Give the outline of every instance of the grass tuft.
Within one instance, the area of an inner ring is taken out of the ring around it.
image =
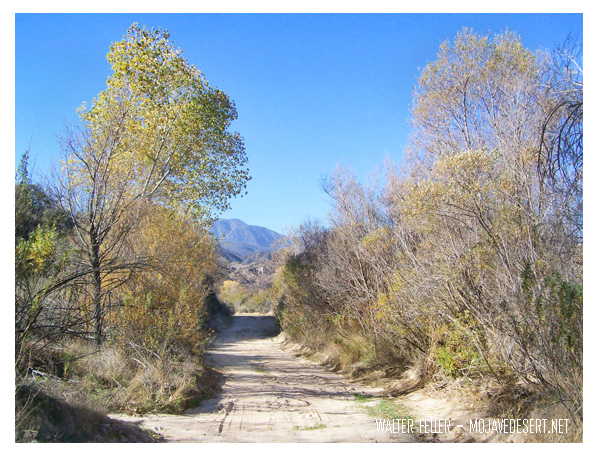
[[[399,405],[391,400],[382,400],[375,406],[365,406],[366,410],[371,416],[379,418],[392,420],[413,419],[406,408]]]
[[[305,426],[299,427],[301,426],[294,426],[293,429],[295,431],[308,431],[321,429],[326,428],[326,425],[324,423],[320,423],[312,426]]]

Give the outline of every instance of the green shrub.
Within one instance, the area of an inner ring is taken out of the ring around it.
[[[437,363],[445,374],[453,378],[472,376],[474,374],[480,374],[487,371],[487,365],[484,358],[481,354],[481,350],[486,350],[486,346],[482,331],[480,331],[476,323],[469,313],[465,313],[460,318],[453,321],[447,326],[440,331],[441,336],[440,340],[432,350],[435,362]]]

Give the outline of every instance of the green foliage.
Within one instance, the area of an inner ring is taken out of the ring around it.
[[[284,264],[279,268],[277,276],[273,284],[273,295],[278,301],[274,313],[284,331],[294,338],[310,346],[323,344],[322,338],[314,338],[313,332],[319,333],[329,331],[327,319],[323,313],[323,299],[314,283],[314,268],[317,266],[311,263],[310,253],[306,252],[298,255],[289,254],[283,258]]]
[[[293,429],[295,431],[308,431],[317,430],[321,429],[326,428],[326,424],[322,423],[318,423],[318,424],[311,426],[294,426]]]
[[[164,321],[191,330],[183,323],[177,323],[170,311],[180,305],[178,312],[191,316],[190,321],[194,325],[203,320],[195,315],[209,290],[202,283],[212,268],[212,246],[204,240],[205,236],[194,237],[189,233],[197,227],[200,231],[220,212],[228,208],[229,201],[243,190],[249,177],[243,139],[229,128],[237,116],[235,105],[224,92],[209,86],[201,72],[186,60],[170,40],[167,31],[142,28],[134,24],[121,41],[112,44],[107,57],[112,69],[105,88],[90,105],[80,108],[81,129],[69,131],[62,142],[64,155],[62,175],[55,190],[60,205],[72,212],[79,264],[87,268],[86,282],[91,302],[84,304],[93,320],[93,336],[99,344],[105,336],[109,305],[122,291],[113,288],[140,286],[144,272],[151,276],[139,297],[152,293],[152,306],[171,310],[164,313]],[[152,233],[146,224],[148,214],[154,214],[158,206],[166,213],[159,217],[172,233]],[[171,259],[165,250],[151,241],[154,235],[180,255]],[[146,230],[147,247],[136,242],[141,230]],[[189,244],[185,247],[172,241],[179,233]],[[139,309],[140,301],[126,303]],[[174,224],[183,224],[182,234]],[[155,273],[161,264],[162,275]]]
[[[17,243],[22,239],[27,240],[30,236],[32,232],[39,228],[46,229],[52,228],[61,233],[66,233],[72,226],[69,215],[58,207],[57,203],[41,185],[32,183],[28,168],[28,150],[23,155],[17,173],[17,177],[15,185],[15,239]]]
[[[30,277],[34,275],[42,276],[51,275],[51,270],[56,261],[58,234],[54,227],[46,229],[39,226],[30,235],[29,239],[20,239],[16,246],[16,251],[15,255],[16,261],[16,275],[19,277]]]
[[[361,394],[354,394],[354,400],[359,403],[365,403],[369,401],[369,398]]]
[[[61,327],[56,325],[56,317],[63,324],[68,323],[69,319],[52,312],[52,298],[58,290],[62,288],[64,277],[68,269],[69,253],[63,238],[56,230],[53,225],[49,227],[40,225],[29,234],[28,238],[18,238],[15,247],[15,361],[17,370],[22,371],[27,368],[24,364],[30,356],[28,346],[35,333],[35,338],[39,338],[40,331],[49,337],[54,336],[62,331]]]
[[[368,406],[365,407],[367,411],[370,415],[380,419],[397,420],[405,420],[412,419],[408,410],[405,408],[399,405],[393,400],[381,400],[377,405],[372,407]]]
[[[21,157],[17,170],[16,177],[15,179],[17,184],[22,185],[26,185],[30,183],[29,160],[29,150],[26,150]]]
[[[435,360],[446,374],[454,378],[469,376],[475,370],[480,371],[481,365],[483,364],[482,359],[476,348],[470,345],[468,341],[451,334],[449,340],[434,351]]]
[[[530,263],[526,263],[522,269],[521,296],[524,311],[515,327],[517,337],[528,344],[531,350],[543,353],[547,351],[560,361],[536,371],[536,382],[547,393],[563,402],[577,404],[582,395],[583,339],[583,286],[582,281],[565,280],[560,272],[554,269],[544,272],[534,269]]]
[[[552,271],[546,277],[538,278],[534,274],[531,264],[527,261],[522,272],[522,296],[525,306],[529,309],[534,309],[538,318],[543,324],[552,326],[552,336],[551,340],[553,344],[561,345],[569,351],[573,351],[582,348],[582,329],[580,325],[583,311],[583,283],[564,280],[558,271]]]

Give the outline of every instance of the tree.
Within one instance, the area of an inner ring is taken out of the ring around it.
[[[110,323],[112,332],[118,338],[127,343],[140,346],[158,353],[184,346],[201,352],[210,334],[204,324],[208,317],[207,300],[212,290],[211,278],[217,274],[215,241],[207,230],[200,230],[189,218],[157,205],[151,205],[134,231],[127,248],[152,260],[148,268],[135,271],[131,278],[116,293],[120,305],[112,308]]]
[[[20,239],[28,239],[30,234],[40,226],[47,228],[54,226],[59,232],[63,233],[70,229],[69,216],[60,210],[57,204],[40,184],[33,183],[31,179],[28,167],[29,151],[25,151],[21,159],[17,172],[15,186],[15,239],[17,244]]]
[[[60,209],[55,201],[41,185],[32,182],[28,166],[29,150],[23,154],[17,173],[15,187],[15,359],[17,368],[22,369],[27,356],[35,352],[35,338],[31,337],[35,332],[37,337],[50,341],[60,336],[77,324],[76,317],[68,315],[68,304],[64,301],[56,298],[64,289],[83,275],[81,271],[67,266],[68,249],[66,241],[71,228],[69,215]]]
[[[121,284],[127,272],[144,266],[144,259],[123,259],[121,249],[128,235],[142,217],[149,203],[153,202],[189,215],[197,222],[206,222],[228,207],[230,198],[240,193],[249,179],[243,142],[239,134],[229,131],[230,124],[237,116],[235,105],[224,92],[210,87],[199,70],[189,63],[173,45],[167,31],[142,29],[135,23],[121,41],[113,44],[107,57],[113,71],[107,82],[107,88],[94,100],[90,109],[84,105],[80,111],[82,126],[67,131],[62,143],[64,156],[62,177],[57,180],[55,194],[62,207],[72,215],[78,245],[85,254],[80,260],[91,267],[91,298],[95,325],[94,337],[98,343],[102,338],[103,307],[107,288]]]
[[[572,228],[572,233],[582,241],[583,175],[583,69],[579,60],[582,49],[582,45],[569,36],[563,45],[553,53],[552,70],[553,75],[548,87],[548,93],[553,102],[543,121],[539,151],[539,170],[545,183],[553,193],[560,196],[561,213],[565,213],[565,219]]]
[[[525,382],[560,400],[574,417],[582,416],[582,238],[577,236],[575,215],[582,207],[582,84],[575,63],[560,50],[553,66],[545,53],[536,56],[523,48],[519,38],[507,32],[490,40],[463,30],[452,45],[446,43],[441,47],[439,58],[424,70],[415,93],[413,151],[422,160],[413,176],[417,177],[393,193],[398,235],[405,233],[406,220],[412,219],[422,236],[415,247],[417,282],[432,285],[428,291],[420,286],[418,292],[452,320],[449,330],[458,322],[471,335],[480,335],[479,350],[500,360]],[[401,295],[399,303],[410,302]]]
[[[564,406],[572,419],[582,419],[582,244],[563,222],[568,195],[563,190],[564,172],[582,180],[582,104],[582,92],[573,91],[575,85],[553,71],[545,54],[535,55],[523,47],[518,37],[506,32],[492,39],[463,30],[452,43],[442,44],[437,60],[425,67],[414,92],[414,136],[404,174],[390,169],[385,187],[360,185],[348,172],[332,175],[324,189],[333,199],[329,229],[305,226],[300,229],[303,252],[283,256],[276,283],[279,296],[278,316],[285,331],[313,347],[332,342],[351,359],[413,367],[420,382],[437,374],[453,377],[492,376],[503,383],[515,377]],[[539,162],[539,146],[544,127],[547,146]],[[543,175],[543,165],[552,160],[556,173]]]
[[[413,120],[414,127],[410,147],[413,153],[429,161],[438,156],[469,150],[499,151],[508,166],[527,148],[536,149],[546,101],[542,87],[548,76],[548,58],[543,52],[536,55],[523,47],[519,37],[507,31],[491,39],[487,36],[480,36],[464,28],[456,37],[453,43],[445,42],[441,46],[436,60],[427,65],[420,76],[414,93]]]

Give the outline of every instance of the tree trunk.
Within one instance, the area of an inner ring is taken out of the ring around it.
[[[100,245],[92,235],[91,245],[90,260],[92,268],[93,302],[94,341],[100,346],[102,339],[102,323],[103,319],[102,306],[102,288],[101,281],[100,258]]]

